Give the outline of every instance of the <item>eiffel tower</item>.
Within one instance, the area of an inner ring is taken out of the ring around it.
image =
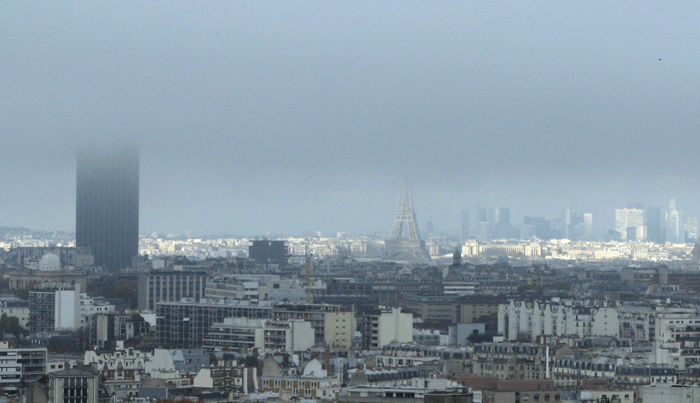
[[[426,248],[425,243],[421,238],[418,226],[416,220],[416,214],[413,208],[412,193],[410,183],[406,182],[401,190],[398,207],[395,214],[395,218],[389,239],[385,241],[385,251],[387,259],[392,260],[401,260],[426,261],[430,260],[430,256]],[[403,238],[404,224],[406,227],[408,238]]]

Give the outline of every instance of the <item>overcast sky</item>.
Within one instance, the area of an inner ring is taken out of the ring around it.
[[[698,195],[700,191],[700,2],[637,1],[570,2],[534,1],[439,1],[157,2],[1,2],[0,9],[0,154],[1,161],[0,226],[75,230],[75,146],[81,142],[137,139],[141,145],[141,232],[262,234],[269,231],[321,230],[325,233],[390,230],[403,176],[411,179],[420,228],[431,219],[437,229],[457,229],[460,211],[475,206],[510,206],[515,224],[525,215],[556,216],[566,207],[592,212],[597,231],[613,228],[614,210],[632,201],[657,206],[676,196],[680,210],[699,216]]]

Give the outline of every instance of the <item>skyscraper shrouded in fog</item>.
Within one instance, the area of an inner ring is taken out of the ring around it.
[[[76,247],[91,247],[96,265],[112,270],[131,267],[133,258],[138,255],[139,203],[139,151],[137,146],[123,146],[115,147],[99,146],[78,149],[77,160],[76,234]]]
[[[469,239],[470,230],[469,223],[469,211],[463,210],[462,212],[461,210],[460,221],[460,242],[464,242]]]

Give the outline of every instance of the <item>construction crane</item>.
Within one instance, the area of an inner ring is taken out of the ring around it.
[[[303,256],[305,257],[305,303],[312,303],[313,299],[311,285],[311,281],[312,263],[311,259],[314,253],[309,253],[308,239],[305,245],[305,252]],[[301,255],[294,255],[290,254],[285,257],[301,257]]]
[[[305,268],[305,302],[308,304],[312,303],[311,280],[311,272],[312,268],[311,261],[311,255],[308,253],[306,253]]]

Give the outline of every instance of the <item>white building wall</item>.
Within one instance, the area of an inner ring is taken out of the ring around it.
[[[149,361],[148,359],[144,365],[145,367],[145,372],[149,373],[156,370],[169,371],[176,371],[175,363],[169,351],[165,349],[154,349]]]
[[[382,348],[386,345],[393,342],[406,343],[412,342],[413,336],[413,315],[409,313],[402,313],[400,308],[392,308],[392,309],[381,313],[379,317],[378,329],[378,348]]]
[[[55,309],[54,314],[55,326],[55,330],[76,330],[81,327],[80,312],[80,287],[77,283],[74,290],[59,290],[55,291]]]
[[[593,325],[592,329],[593,336],[604,336],[619,337],[620,329],[619,321],[617,311],[615,308],[609,308],[606,307],[598,309],[593,318]]]
[[[298,320],[296,321],[290,321],[292,326],[291,343],[289,352],[306,350],[313,347],[315,338],[314,330],[312,326],[311,322]]]
[[[576,335],[580,337],[595,336],[619,336],[619,323],[617,312],[614,308],[600,308],[594,307],[581,309],[557,303],[532,301],[510,301],[510,303],[499,306],[498,321],[498,333],[507,333],[506,340],[516,340],[521,333],[532,340],[541,335],[553,335],[557,336]]]

